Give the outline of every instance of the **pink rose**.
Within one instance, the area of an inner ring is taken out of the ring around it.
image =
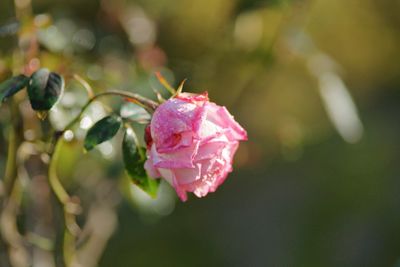
[[[156,110],[152,118],[150,126],[146,131],[147,152],[148,158],[144,167],[152,178],[163,177],[173,186],[182,201],[187,201],[187,192],[193,192],[197,197],[202,197],[216,190],[218,186],[222,184],[227,176],[232,170],[232,160],[241,140],[247,140],[247,133],[234,119],[227,109],[209,101],[207,92],[199,95],[186,93],[182,93],[160,105]]]

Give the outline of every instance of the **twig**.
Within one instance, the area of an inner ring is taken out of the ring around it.
[[[19,146],[21,141],[19,135],[19,131],[21,120],[19,113],[17,104],[12,100],[11,100],[9,105],[11,114],[11,118],[12,122],[9,132],[8,149],[7,154],[7,158],[4,181],[4,194],[3,198],[1,202],[1,222],[0,226],[1,230],[1,243],[3,243],[8,255],[3,259],[11,264],[10,259],[12,262],[12,254],[9,252],[15,247],[12,243],[14,239],[9,236],[13,235],[7,231],[9,225],[6,219],[11,218],[16,215],[11,213],[15,210],[13,208],[18,201],[15,198],[16,194],[13,194],[17,178],[17,150]]]
[[[95,94],[94,93],[92,88],[89,83],[85,80],[79,75],[74,73],[72,77],[82,85],[86,91],[90,99],[94,97]]]
[[[7,158],[5,174],[4,180],[5,186],[5,196],[6,198],[10,196],[16,179],[17,173],[17,161],[16,157],[18,146],[18,127],[19,121],[18,114],[18,110],[17,106],[15,102],[11,100],[10,102],[11,120],[12,120],[11,127],[9,131],[9,141],[7,154]]]
[[[83,114],[93,101],[97,100],[99,98],[106,96],[117,96],[122,97],[141,106],[147,110],[151,112],[152,112],[158,107],[157,103],[151,100],[141,96],[140,95],[128,92],[116,90],[110,90],[105,92],[101,93],[98,94],[89,99],[85,105],[82,108],[80,112],[65,128],[62,132],[63,133],[73,127],[73,125],[79,121]]]
[[[143,107],[148,111],[152,112],[156,109],[158,105],[156,102],[133,93],[115,90],[110,90],[93,96],[89,93],[90,98],[82,108],[79,113],[64,129],[64,130],[58,133],[54,140],[53,150],[50,154],[51,159],[49,165],[48,177],[50,186],[62,207],[63,211],[62,219],[61,223],[65,229],[63,235],[58,237],[57,248],[59,247],[60,264],[68,265],[69,262],[74,258],[75,250],[74,248],[75,244],[75,237],[78,236],[81,231],[76,221],[75,215],[79,205],[74,203],[71,199],[71,197],[65,189],[57,176],[57,165],[60,154],[62,144],[61,139],[62,135],[68,130],[69,130],[79,121],[86,110],[95,100],[105,96],[117,96],[125,98]]]

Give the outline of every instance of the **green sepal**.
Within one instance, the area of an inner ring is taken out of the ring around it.
[[[123,158],[126,170],[130,177],[132,182],[152,197],[155,198],[157,195],[158,188],[160,183],[159,179],[155,179],[149,178],[144,168],[144,164],[146,160],[146,151],[144,147],[139,147],[135,134],[132,129],[128,128],[125,132],[122,144],[122,148]]]

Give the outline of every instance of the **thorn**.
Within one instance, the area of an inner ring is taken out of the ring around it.
[[[183,87],[185,83],[187,80],[188,79],[184,79],[180,84],[177,90],[176,95],[180,94],[181,92],[182,94]]]

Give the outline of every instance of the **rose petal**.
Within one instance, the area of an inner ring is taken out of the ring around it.
[[[186,184],[191,183],[201,178],[201,166],[200,164],[196,164],[194,168],[188,168],[174,169],[173,172],[177,181],[179,185],[183,185]]]
[[[144,166],[145,169],[150,178],[157,178],[161,176],[158,170],[155,168],[151,158],[148,158],[145,163]]]
[[[171,186],[173,186],[177,194],[182,201],[186,201],[187,199],[187,195],[185,190],[180,186],[175,177],[175,175],[173,171],[166,169],[160,168],[162,169],[159,169],[161,176],[167,180],[167,182],[171,184]]]
[[[183,147],[190,146],[193,140],[198,138],[198,133],[200,126],[205,119],[206,115],[204,107],[196,104],[188,103],[179,99],[172,99],[159,106],[153,116],[151,123],[151,135],[153,140],[156,144],[157,150],[162,153],[177,150]]]
[[[197,114],[198,105],[191,104],[178,99],[173,99],[164,103],[157,108],[153,116],[151,123],[151,133],[153,140],[157,145],[157,149],[165,147],[171,147],[177,144],[171,144],[171,139],[173,142],[173,135],[185,132],[192,132],[192,122]]]
[[[230,129],[230,137],[232,141],[237,140],[247,140],[247,134],[245,130],[234,120],[234,118],[228,111],[225,107],[222,107],[215,104],[215,103],[210,102],[206,104],[206,109],[208,109],[207,121],[208,120],[224,129]]]
[[[221,141],[210,141],[209,143],[203,144],[199,147],[198,152],[195,156],[194,160],[195,162],[206,159],[210,159],[215,157],[219,155],[224,147],[226,146],[227,142]]]
[[[184,93],[179,94],[176,98],[177,98],[190,103],[194,103],[201,102],[198,104],[202,105],[202,102],[206,102],[209,101],[208,94],[208,92],[203,92],[202,94]]]
[[[190,147],[182,148],[176,151],[168,153],[161,153],[157,152],[155,144],[151,147],[150,155],[155,167],[160,168],[194,168],[193,160],[197,152],[199,145],[199,141],[193,143]]]

